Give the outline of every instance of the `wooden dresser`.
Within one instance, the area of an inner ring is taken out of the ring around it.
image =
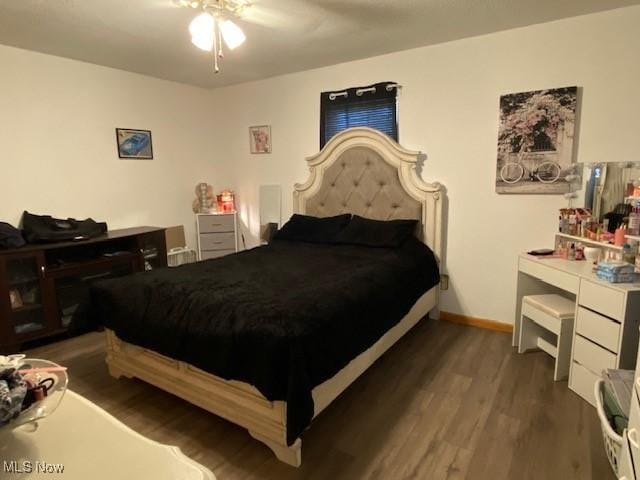
[[[25,342],[46,338],[66,332],[77,309],[86,300],[91,282],[102,279],[126,275],[135,272],[167,265],[166,245],[164,229],[153,227],[139,227],[110,231],[103,235],[88,240],[32,245],[10,250],[0,250],[0,354],[16,353]]]
[[[204,260],[221,257],[238,251],[237,224],[237,212],[230,213],[196,214],[196,223],[198,247],[198,260]]]

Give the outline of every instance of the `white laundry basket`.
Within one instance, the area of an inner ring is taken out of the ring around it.
[[[194,263],[197,257],[195,250],[185,247],[177,247],[169,250],[167,254],[168,264],[169,267],[176,267],[185,264],[190,263]]]
[[[600,420],[603,437],[604,445],[607,457],[616,477],[618,477],[618,465],[623,443],[623,437],[617,434],[610,425],[604,410],[604,395],[603,391],[604,387],[604,382],[602,379],[598,379],[594,385],[594,392],[596,403],[596,409]]]

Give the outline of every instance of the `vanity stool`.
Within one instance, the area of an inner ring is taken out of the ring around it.
[[[544,294],[540,295],[529,295],[522,298],[520,335],[518,352],[522,353],[532,350],[541,349],[555,358],[554,381],[567,379],[570,367],[573,325],[575,313],[575,302],[557,294]]]

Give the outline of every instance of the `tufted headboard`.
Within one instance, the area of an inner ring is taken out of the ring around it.
[[[339,213],[354,213],[364,217],[381,220],[398,219],[422,219],[422,204],[404,190],[395,167],[386,162],[378,152],[365,146],[356,146],[342,152],[324,172],[324,178],[318,190],[306,200],[306,213],[316,216],[327,216]]]
[[[403,148],[387,136],[371,128],[358,127],[345,130],[333,137],[317,155],[307,158],[311,176],[306,183],[294,185],[294,212],[323,217],[346,213],[353,213],[364,217],[383,220],[396,219],[418,219],[420,224],[419,236],[434,252],[438,259],[442,260],[442,202],[443,188],[439,183],[427,184],[419,176],[415,168],[421,166],[423,154]]]

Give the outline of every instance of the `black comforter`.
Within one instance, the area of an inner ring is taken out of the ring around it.
[[[433,253],[419,241],[412,239],[399,248],[376,248],[348,245],[332,245],[276,241],[269,245],[225,257],[171,269],[162,269],[97,283],[91,288],[91,308],[96,319],[126,341],[191,364],[223,378],[243,381],[254,385],[268,400],[287,400],[287,439],[290,445],[309,424],[313,415],[312,389],[335,374],[403,318],[421,295],[439,282],[439,275]]]

